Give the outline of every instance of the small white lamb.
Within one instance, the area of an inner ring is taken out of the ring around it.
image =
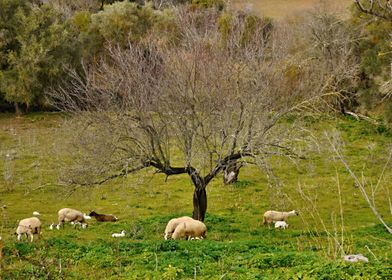
[[[115,238],[125,237],[126,231],[124,230],[122,230],[121,233],[114,233],[113,232],[112,237]]]
[[[275,228],[280,228],[284,229],[288,228],[289,225],[284,221],[279,221],[275,222]]]

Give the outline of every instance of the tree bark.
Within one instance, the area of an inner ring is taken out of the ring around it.
[[[17,117],[19,117],[23,114],[22,113],[18,103],[16,102],[14,103],[15,113]]]
[[[206,211],[207,207],[207,196],[205,186],[200,186],[202,187],[195,187],[193,197],[193,205],[194,207],[193,214],[192,218],[200,221],[204,221]]]
[[[224,167],[223,176],[223,181],[225,185],[231,184],[237,182],[239,173],[242,166],[242,164],[237,164],[237,161],[232,161],[234,162],[229,163],[227,167],[225,169]]]

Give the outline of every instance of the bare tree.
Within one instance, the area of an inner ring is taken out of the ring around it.
[[[287,34],[277,32],[266,38],[260,30],[256,30],[250,40],[242,42],[243,24],[239,18],[234,19],[230,35],[223,47],[215,16],[211,13],[191,13],[181,10],[177,16],[182,31],[180,44],[167,46],[150,42],[148,46],[130,44],[127,50],[111,46],[108,50],[110,59],[86,67],[83,76],[70,70],[71,78],[67,85],[53,93],[55,104],[64,111],[73,113],[74,132],[78,150],[73,152],[76,164],[71,182],[79,184],[103,183],[111,179],[145,168],[152,167],[168,176],[187,173],[194,186],[193,203],[193,218],[204,220],[207,207],[206,186],[221,172],[237,161],[265,163],[272,156],[297,157],[292,144],[296,139],[291,135],[296,131],[283,119],[288,115],[313,106],[322,93],[325,84],[329,79],[328,75],[322,76],[314,71],[317,64],[307,61],[290,60]],[[301,64],[301,75],[308,77],[295,82],[288,82],[291,78],[288,72],[293,63]]]
[[[389,0],[354,0],[354,2],[359,10],[364,13],[375,16],[382,19],[390,21],[392,21],[392,5]]]

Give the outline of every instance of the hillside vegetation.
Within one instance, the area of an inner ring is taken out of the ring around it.
[[[339,13],[344,14],[348,14],[348,9],[350,5],[354,1],[348,0],[329,0],[325,1],[315,0],[237,0],[233,2],[234,7],[242,9],[248,9],[254,12],[259,15],[271,17],[275,19],[282,19],[288,17],[297,15],[306,12],[311,11],[316,8],[319,7],[320,3],[324,3],[328,5],[331,9]]]
[[[328,149],[315,150],[312,156],[295,164],[285,160],[275,160],[273,166],[280,188],[272,187],[264,171],[251,165],[242,168],[238,182],[226,187],[218,177],[207,188],[209,203],[205,222],[208,228],[207,241],[163,241],[163,231],[168,220],[173,217],[192,214],[191,196],[194,189],[185,176],[170,177],[166,182],[163,175],[154,174],[154,170],[147,170],[95,187],[72,188],[59,183],[58,178],[62,163],[68,156],[62,148],[65,139],[62,116],[55,114],[35,114],[16,119],[8,115],[2,115],[0,120],[1,158],[1,227],[0,232],[5,244],[1,266],[3,279],[37,278],[48,279],[138,278],[167,279],[197,279],[332,279],[358,277],[372,279],[388,279],[391,275],[391,238],[374,216],[342,164],[329,156]],[[339,131],[345,142],[344,153],[355,172],[363,171],[369,184],[375,184],[386,160],[386,152],[391,136],[386,128],[350,118],[338,119],[309,118],[306,123],[320,139]],[[65,230],[49,230],[49,225],[56,222],[58,209],[71,206],[87,213],[91,210],[118,215],[118,223],[100,224],[91,219],[88,229],[76,230],[67,224]],[[17,242],[13,234],[19,219],[31,216],[33,211],[39,211],[44,225],[42,239],[33,243]],[[262,225],[262,215],[267,209],[300,210],[300,216],[289,218],[289,230],[276,230]],[[384,187],[376,194],[377,206],[388,223],[392,222]],[[342,253],[361,253],[370,259],[368,264],[344,263],[341,259]],[[123,229],[129,232],[124,239],[114,240],[110,235]],[[381,184],[390,191],[391,174],[388,169]]]

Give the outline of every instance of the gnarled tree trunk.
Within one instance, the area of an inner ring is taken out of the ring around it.
[[[205,185],[200,187],[195,187],[193,197],[193,204],[194,208],[192,217],[197,220],[204,221],[206,211],[207,207],[207,197]]]
[[[237,182],[239,173],[242,166],[242,164],[237,164],[237,161],[232,161],[223,171],[223,181],[225,185],[228,185]]]

